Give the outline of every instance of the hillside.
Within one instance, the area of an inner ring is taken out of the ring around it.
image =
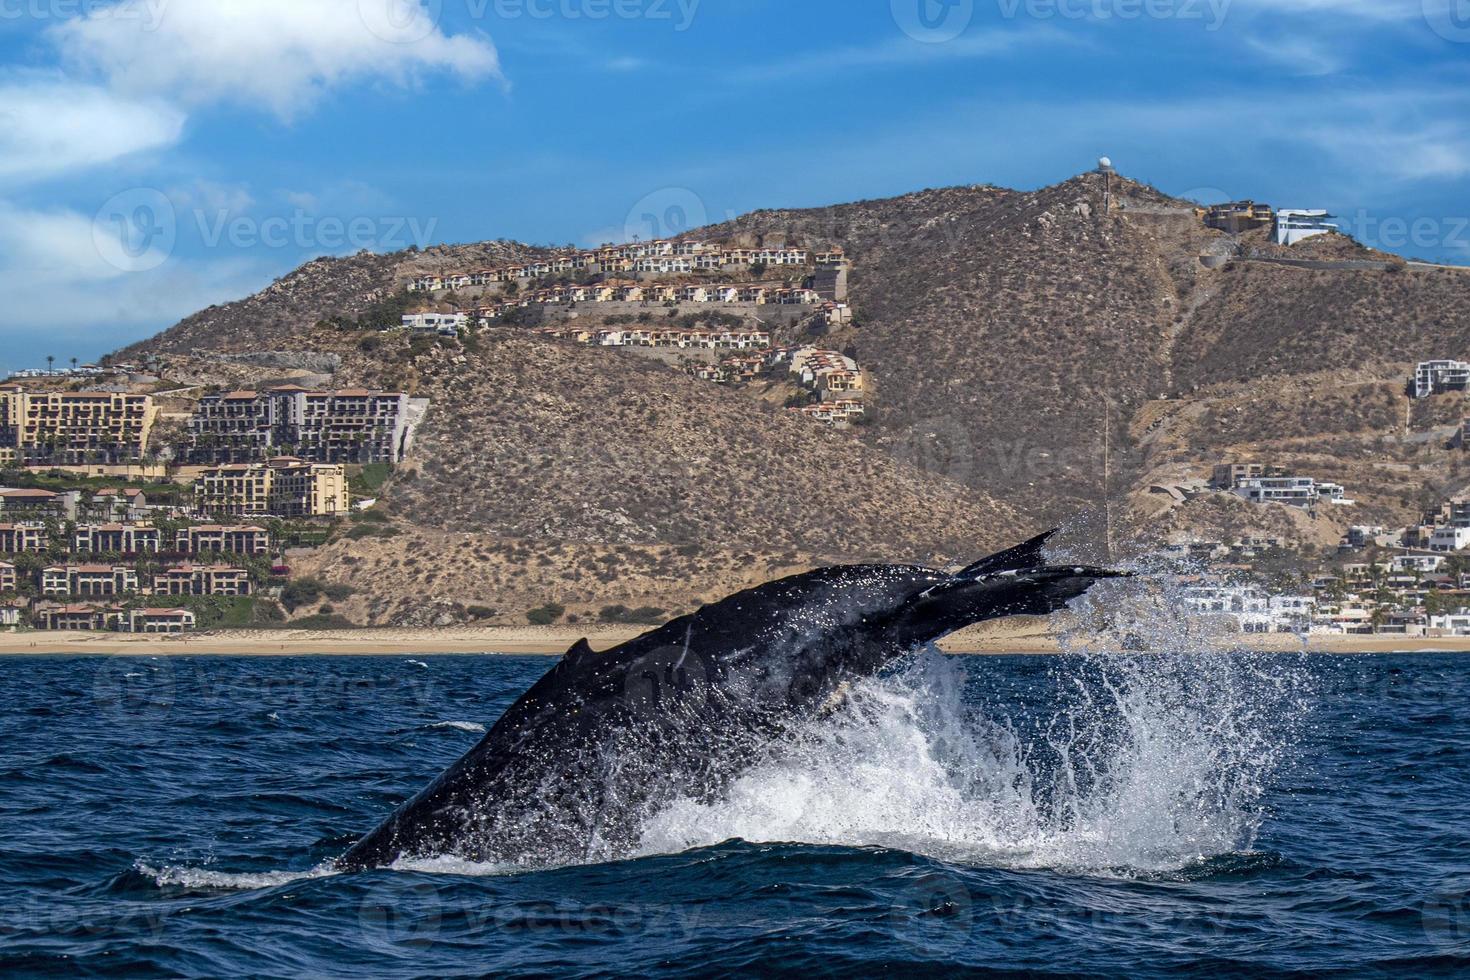
[[[248,300],[207,310],[127,352],[165,352],[199,381],[236,384],[247,371],[210,360],[210,352],[265,349],[336,354],[338,383],[400,386],[435,400],[412,470],[389,484],[383,505],[404,528],[430,536],[473,534],[486,541],[556,540],[594,564],[616,548],[637,548],[672,581],[689,571],[670,549],[697,547],[757,562],[942,555],[956,557],[1021,530],[1067,520],[1098,545],[1107,501],[1116,547],[1190,535],[1266,535],[1313,554],[1326,554],[1348,523],[1406,524],[1461,480],[1461,453],[1448,440],[1464,409],[1459,395],[1410,406],[1403,389],[1414,360],[1467,354],[1470,339],[1470,272],[1413,268],[1336,235],[1282,250],[1248,234],[1236,239],[1202,225],[1192,205],[1116,175],[1089,173],[1031,193],[974,185],[815,209],[759,211],[690,236],[753,246],[842,247],[850,259],[853,321],[820,341],[855,356],[869,376],[867,424],[849,433],[832,432],[773,408],[749,392],[695,382],[666,366],[622,353],[532,340],[525,328],[496,328],[465,348],[416,349],[403,338],[315,326],[319,319],[360,315],[422,271],[459,271],[545,255],[542,249],[502,242],[312,262]],[[1311,516],[1215,499],[1173,501],[1153,487],[1207,477],[1214,462],[1259,460],[1344,484],[1358,504]],[[1268,260],[1281,258],[1348,265],[1305,269]]]

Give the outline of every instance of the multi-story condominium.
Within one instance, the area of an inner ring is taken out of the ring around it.
[[[159,595],[184,596],[243,596],[252,593],[248,570],[232,567],[215,565],[207,566],[183,565],[168,569],[156,575],[153,584],[153,594]]]
[[[68,464],[129,462],[144,456],[156,411],[150,396],[101,392],[30,392],[17,387],[0,388],[0,463],[11,462]]]
[[[18,582],[16,566],[10,563],[0,562],[0,593],[12,593],[17,590]]]
[[[101,524],[97,525],[77,525],[73,535],[73,551],[77,553],[98,553],[112,552],[127,554],[156,553],[161,550],[162,536],[158,528],[142,524]]]
[[[262,461],[274,455],[290,455],[317,462],[399,463],[409,448],[413,432],[411,401],[406,394],[355,389],[328,392],[310,391],[294,386],[284,386],[261,391],[238,391],[202,399],[189,423],[190,457],[194,462],[223,463]]]
[[[330,516],[345,513],[350,503],[345,468],[341,465],[313,463],[294,458],[277,458],[262,464],[235,464],[211,468],[201,473],[194,484],[196,509],[207,514],[253,517],[273,516],[286,517]]]
[[[179,529],[177,533],[174,546],[177,551],[186,554],[198,554],[204,552],[227,552],[245,555],[267,555],[270,548],[270,535],[264,528],[252,525],[202,525]]]
[[[25,552],[42,552],[48,547],[48,533],[46,527],[40,524],[0,524],[0,554],[17,554]]]
[[[37,628],[47,630],[100,631],[115,628],[122,622],[124,614],[122,609],[81,604],[75,605],[37,605],[32,619]]]
[[[1448,391],[1464,391],[1470,388],[1470,363],[1462,361],[1445,359],[1420,362],[1416,367],[1414,381],[1414,398],[1422,398]]]
[[[633,271],[646,274],[680,274],[693,272],[694,266],[692,259],[686,257],[663,256],[639,258],[634,264]]]
[[[192,611],[184,609],[169,609],[143,608],[130,610],[123,621],[123,628],[132,633],[180,633],[195,628],[196,618]]]
[[[92,565],[69,565],[65,566],[49,566],[41,571],[41,591],[43,595],[55,596],[114,597],[138,590],[137,572],[126,566]]]
[[[0,514],[9,519],[21,518],[42,519],[48,518],[69,519],[75,518],[80,494],[76,490],[59,493],[33,488],[17,488],[13,489],[0,489]]]

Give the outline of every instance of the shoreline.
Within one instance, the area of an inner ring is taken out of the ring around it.
[[[606,649],[642,634],[648,626],[529,627],[466,627],[442,629],[370,628],[335,630],[221,630],[187,634],[165,635],[33,631],[0,633],[0,656],[146,656],[260,656],[523,655],[560,655],[585,636],[596,651]],[[1421,652],[1470,653],[1470,637],[1399,637],[1379,635],[1323,635],[1309,638],[1305,646],[1291,634],[1244,634],[1221,638],[1221,648],[1269,652],[1299,652],[1338,654],[1407,653]],[[960,631],[939,643],[946,653],[981,655],[1061,654],[1057,638],[1043,628]]]

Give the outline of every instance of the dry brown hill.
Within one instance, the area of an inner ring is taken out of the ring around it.
[[[1122,177],[1090,173],[1030,193],[976,185],[815,209],[760,211],[692,234],[753,244],[842,245],[854,262],[851,297],[858,322],[831,340],[856,356],[871,376],[870,425],[852,436],[824,431],[732,393],[689,381],[671,369],[609,353],[550,346],[499,333],[458,362],[439,349],[413,358],[402,338],[375,345],[356,333],[311,327],[320,317],[361,312],[417,271],[458,269],[528,258],[536,249],[502,242],[311,263],[249,300],[205,311],[137,348],[169,351],[277,349],[337,352],[345,381],[405,385],[436,399],[415,477],[394,482],[387,501],[402,521],[435,534],[461,529],[522,540],[545,535],[597,548],[722,542],[761,554],[959,553],[985,538],[984,522],[1007,531],[1075,517],[1110,501],[1119,536],[1228,529],[1290,537],[1303,548],[1323,548],[1347,522],[1403,523],[1459,477],[1459,457],[1439,431],[1463,414],[1458,396],[1410,407],[1403,390],[1413,360],[1467,354],[1470,341],[1470,272],[1411,268],[1335,235],[1286,250],[1204,228],[1192,206]],[[1344,483],[1360,505],[1304,521],[1264,508],[1181,506],[1149,492],[1156,482],[1206,476],[1212,463],[1229,459],[1271,462]],[[1301,269],[1256,258],[1389,263],[1389,268]]]

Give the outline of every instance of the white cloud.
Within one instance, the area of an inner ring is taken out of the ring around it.
[[[42,78],[0,85],[0,179],[19,180],[53,176],[104,163],[132,153],[169,146],[179,140],[185,120],[184,114],[160,101],[124,98],[98,87]]]
[[[407,86],[425,72],[446,72],[468,81],[503,80],[496,49],[487,36],[446,35],[432,15],[438,4],[426,7],[418,0],[170,0],[150,19],[120,17],[113,6],[59,24],[48,32],[71,67],[103,76],[114,91],[136,96],[163,97],[187,105],[227,102],[263,108],[283,118],[294,118],[310,108],[326,89],[343,82],[380,79]]]
[[[160,329],[203,307],[247,295],[283,269],[272,268],[258,258],[231,257],[203,262],[176,258],[143,272],[127,272],[105,259],[97,247],[92,217],[68,209],[28,210],[0,202],[0,295],[6,296],[7,344],[0,346],[0,370],[29,366],[6,358],[6,350],[36,349],[43,343],[54,347],[50,352],[64,358],[76,350],[90,356],[152,330]]]
[[[1335,49],[1317,39],[1299,36],[1274,37],[1270,39],[1249,36],[1244,39],[1246,45],[1260,57],[1284,69],[1287,74],[1298,77],[1319,76],[1338,73],[1346,66],[1339,49]]]

